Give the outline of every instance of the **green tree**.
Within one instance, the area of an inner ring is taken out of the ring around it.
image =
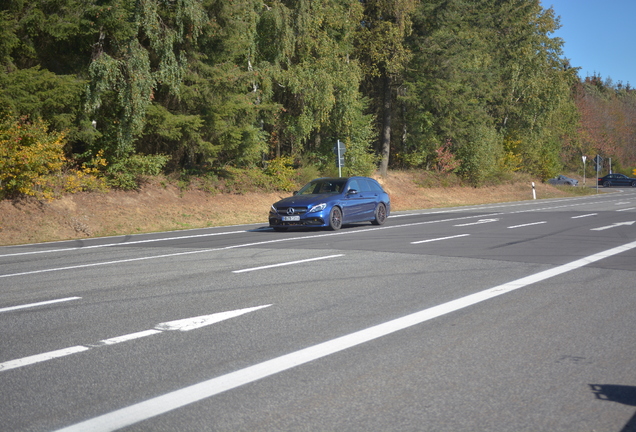
[[[109,0],[91,8],[88,14],[96,31],[93,47],[92,61],[88,69],[89,81],[86,106],[87,111],[99,119],[96,126],[102,134],[96,145],[106,150],[106,156],[113,159],[124,158],[134,151],[134,142],[144,129],[147,110],[157,92],[165,91],[178,98],[187,65],[186,48],[197,39],[207,16],[199,0],[181,0],[171,3],[155,0],[141,0],[134,2],[123,0]]]
[[[405,39],[410,35],[412,28],[411,16],[417,4],[417,0],[363,0],[364,14],[361,25],[358,30],[357,45],[357,54],[363,66],[365,75],[364,86],[364,91],[373,101],[374,112],[378,117],[378,121],[380,133],[379,152],[381,156],[380,169],[380,175],[386,175],[390,159],[391,145],[395,92],[397,86],[401,84],[405,68],[411,56],[410,51],[405,43]]]

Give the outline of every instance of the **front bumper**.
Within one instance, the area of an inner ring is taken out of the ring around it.
[[[322,210],[322,211],[307,213],[295,214],[298,220],[285,220],[290,218],[288,214],[281,214],[274,212],[269,212],[269,225],[273,227],[326,227],[329,219],[328,211]]]

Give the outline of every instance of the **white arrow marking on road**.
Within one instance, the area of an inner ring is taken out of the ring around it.
[[[480,219],[479,221],[470,223],[455,225],[454,226],[456,227],[460,227],[474,225],[487,223],[499,221],[499,219],[498,218],[494,218],[492,219]]]
[[[631,221],[627,222],[621,222],[617,223],[607,226],[590,229],[596,231],[600,231],[616,227],[621,226],[627,226],[636,223],[636,221]]]
[[[271,306],[271,305],[265,305],[237,310],[196,317],[168,322],[157,325],[154,329],[165,331],[188,331],[209,325],[245,314],[253,311]]]
[[[169,322],[159,324],[153,329],[129,334],[103,340],[95,344],[90,344],[77,346],[35,355],[0,363],[0,372],[25,366],[73,354],[108,345],[111,345],[136,339],[160,333],[164,331],[188,331],[242,315],[253,311],[271,306],[271,304],[237,310]]]

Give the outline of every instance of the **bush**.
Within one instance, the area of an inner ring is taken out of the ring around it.
[[[291,191],[296,188],[296,181],[297,173],[293,166],[293,158],[286,156],[273,159],[268,162],[265,172],[271,179],[270,186],[276,190]]]
[[[39,199],[52,199],[54,185],[66,161],[63,150],[65,145],[64,134],[57,132],[48,132],[48,124],[41,120],[30,121],[27,117],[17,118],[5,118],[0,123],[0,198],[9,198],[21,195],[34,196]]]
[[[128,157],[120,159],[108,167],[107,171],[110,185],[116,188],[126,190],[131,190],[138,189],[143,176],[156,176],[160,174],[170,158],[164,155],[149,155],[133,154]]]

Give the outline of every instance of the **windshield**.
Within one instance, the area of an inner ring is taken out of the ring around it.
[[[312,181],[303,187],[298,193],[298,195],[323,194],[330,193],[336,194],[341,192],[347,179],[317,179]]]

